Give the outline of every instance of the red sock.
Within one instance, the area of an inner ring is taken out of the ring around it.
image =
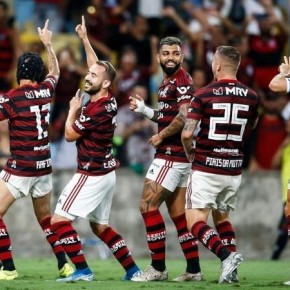
[[[230,254],[230,252],[223,244],[218,235],[216,231],[212,229],[209,225],[202,221],[199,221],[192,226],[192,230],[191,230],[193,235],[198,238],[199,241],[207,248],[217,256],[221,259],[221,261],[225,260]]]
[[[58,236],[61,244],[64,250],[71,260],[74,265],[75,265],[76,269],[83,269],[88,267],[87,263],[85,259],[80,239],[75,229],[72,227],[71,222],[59,222],[52,225],[51,228]]]
[[[11,271],[15,270],[15,266],[13,260],[11,248],[11,241],[5,224],[3,220],[1,218],[0,221],[0,261],[1,261],[3,265],[3,269],[6,270]]]
[[[61,269],[67,261],[64,250],[61,244],[59,243],[57,234],[53,231],[52,231],[50,222],[51,218],[50,216],[41,221],[40,224],[41,227],[45,234],[45,236],[48,242],[51,246],[54,253],[58,261],[58,268]]]
[[[173,218],[172,219],[176,227],[179,241],[182,250],[186,259],[187,263],[187,267],[186,271],[190,273],[196,273],[200,272],[199,256],[198,247],[198,242],[196,238],[189,232],[187,228],[187,224],[185,214],[180,215],[180,216]]]
[[[119,234],[110,227],[107,227],[99,236],[100,239],[108,246],[115,257],[125,270],[126,272],[130,270],[132,268],[136,266],[136,265],[131,254],[128,249],[124,240]]]
[[[160,271],[164,271],[166,267],[165,264],[165,249],[166,233],[165,224],[161,214],[158,209],[153,211],[147,212],[142,214],[146,229],[147,235],[147,239],[148,247],[150,251],[152,260],[151,264],[156,270]]]
[[[232,252],[236,252],[236,239],[235,232],[233,228],[231,223],[228,220],[217,225],[216,228],[222,242],[227,248],[228,250]]]

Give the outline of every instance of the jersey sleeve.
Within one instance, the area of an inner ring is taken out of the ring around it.
[[[202,103],[200,99],[201,98],[195,97],[194,96],[191,100],[190,105],[188,111],[187,118],[189,119],[200,120],[202,116]]]
[[[5,96],[0,97],[0,119],[1,121],[7,119],[12,118],[17,114],[16,111],[14,102],[11,99],[4,95]]]
[[[41,89],[48,89],[50,93],[51,98],[53,97],[55,93],[55,89],[57,84],[57,79],[53,76],[51,75],[47,75],[44,81],[41,83],[40,84]]]

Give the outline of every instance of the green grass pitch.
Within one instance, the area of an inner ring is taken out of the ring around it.
[[[183,272],[185,268],[185,262],[181,259],[179,260],[167,259],[167,268],[169,272],[169,280],[165,282],[138,283],[121,281],[124,271],[116,260],[112,258],[105,260],[88,260],[89,264],[95,275],[96,280],[91,282],[62,283],[54,281],[57,277],[58,273],[55,260],[43,258],[28,259],[15,259],[15,263],[19,274],[19,278],[12,281],[0,281],[0,289],[3,290],[96,290],[116,290],[123,290],[138,289],[142,290],[151,289],[157,290],[186,289],[214,290],[217,289],[240,289],[244,290],[251,289],[260,289],[267,290],[286,289],[290,287],[284,286],[283,282],[290,279],[290,260],[274,261],[259,261],[247,260],[243,262],[239,268],[239,276],[240,282],[237,284],[217,284],[220,271],[220,264],[217,259],[205,260],[201,260],[202,271],[206,280],[202,282],[171,282],[170,280],[174,278]],[[137,259],[136,262],[143,269],[151,262],[147,259]]]

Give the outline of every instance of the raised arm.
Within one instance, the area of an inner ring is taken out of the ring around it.
[[[54,51],[53,48],[51,40],[52,36],[52,32],[48,29],[49,20],[47,19],[43,28],[38,27],[38,32],[40,39],[44,45],[46,51],[47,57],[48,74],[52,75],[56,78],[58,79],[60,74],[60,71],[58,61]]]
[[[90,67],[94,64],[95,64],[98,59],[98,58],[93,48],[92,47],[90,42],[88,38],[87,31],[86,27],[85,22],[84,16],[82,16],[82,23],[77,25],[75,29],[84,46],[86,54],[87,63],[88,67]]]
[[[270,89],[275,92],[290,92],[290,57],[288,57],[284,56],[284,61],[279,67],[279,74],[273,77],[274,78],[270,81],[269,86]]]

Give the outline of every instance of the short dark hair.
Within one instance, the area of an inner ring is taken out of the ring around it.
[[[220,56],[224,58],[229,60],[233,66],[238,67],[240,63],[241,59],[241,57],[240,53],[237,48],[236,48],[232,46],[218,46],[216,50]]]
[[[182,43],[182,42],[179,38],[171,36],[167,36],[167,37],[161,39],[159,45],[159,50],[160,50],[162,46],[167,45],[177,45],[181,47]]]
[[[17,70],[16,74],[17,78],[17,83],[19,84],[21,79],[26,79],[30,80],[34,82],[35,81],[38,83],[42,81],[43,80],[44,66],[43,62],[41,58],[37,53],[31,52],[26,52],[28,53],[23,53],[18,59],[17,66]]]
[[[108,76],[110,81],[112,82],[116,77],[116,71],[113,65],[108,61],[105,61],[99,60],[95,63],[104,67],[105,67],[105,70]]]

